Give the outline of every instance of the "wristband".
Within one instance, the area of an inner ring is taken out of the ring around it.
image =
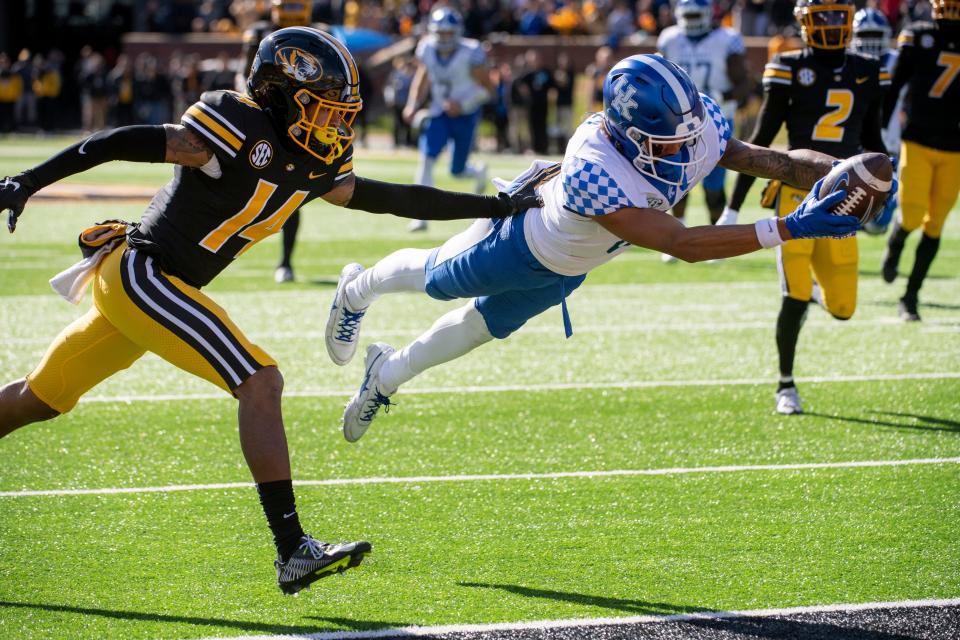
[[[755,231],[760,245],[764,248],[770,248],[778,246],[784,243],[779,233],[778,226],[778,218],[772,217],[759,220],[755,223]]]

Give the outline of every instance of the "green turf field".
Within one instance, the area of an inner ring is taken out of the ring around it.
[[[280,247],[276,237],[257,245],[207,289],[251,338],[279,360],[286,379],[285,413],[296,479],[318,482],[297,489],[301,519],[309,532],[323,539],[370,539],[375,551],[359,570],[317,583],[298,598],[284,598],[274,584],[272,543],[252,486],[75,495],[61,491],[249,483],[237,440],[235,403],[216,389],[150,356],[98,387],[70,415],[16,432],[0,442],[0,638],[192,638],[314,633],[327,630],[604,617],[960,597],[960,233],[960,215],[954,212],[922,296],[923,324],[902,325],[895,317],[903,280],[885,286],[877,274],[883,239],[861,235],[859,307],[853,320],[841,323],[812,308],[799,345],[797,372],[808,415],[781,418],[772,411],[777,366],[773,331],[780,295],[772,250],[714,264],[662,264],[658,254],[636,248],[593,273],[569,301],[575,336],[565,341],[559,309],[550,310],[508,341],[488,344],[460,361],[425,373],[393,398],[398,404],[358,444],[345,443],[338,429],[341,408],[362,378],[362,357],[342,369],[329,363],[321,340],[339,267],[352,260],[368,264],[401,246],[433,247],[465,224],[434,224],[426,235],[408,235],[403,219],[354,212],[314,203],[306,211],[295,261],[299,283],[276,286],[271,275]],[[79,258],[75,234],[95,219],[139,217],[144,202],[37,201],[29,206],[15,235],[0,236],[0,379],[14,379],[28,372],[60,329],[90,305],[71,306],[51,291],[46,280]],[[401,294],[378,301],[365,320],[362,341],[408,342],[454,304]],[[70,180],[75,183],[161,185],[171,167],[114,163]],[[359,175],[409,182],[416,161],[412,154],[360,150],[355,164]],[[13,173],[45,158],[66,141],[15,138],[0,141],[0,174]],[[492,175],[510,177],[526,167],[530,159],[489,155]],[[694,224],[705,219],[699,194],[689,212]],[[457,187],[439,164],[440,186]],[[896,461],[908,464],[855,466],[844,463]],[[763,214],[754,206],[743,215],[748,223]],[[914,236],[903,256],[912,265]]]

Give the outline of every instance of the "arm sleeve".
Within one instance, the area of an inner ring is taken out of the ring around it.
[[[778,132],[786,117],[789,106],[789,96],[786,87],[775,87],[773,83],[765,83],[763,100],[754,131],[749,142],[761,146],[769,146]],[[736,180],[733,192],[728,206],[732,209],[739,211],[743,204],[755,178],[744,174],[739,174]]]
[[[416,185],[402,185],[355,177],[354,192],[346,208],[362,210],[373,213],[385,213],[414,219],[429,220],[446,220],[505,217],[514,213],[509,196],[503,193],[493,196],[485,196],[445,191],[431,187]]]
[[[861,144],[864,150],[887,154],[887,149],[882,136],[882,108],[884,101],[885,94],[881,92],[876,96],[866,112],[861,133]]]
[[[892,72],[892,77],[883,101],[882,112],[882,122],[889,122],[896,108],[897,101],[902,88],[909,80],[913,73],[914,60],[912,40],[913,36],[908,32],[904,32],[899,38],[899,53]],[[909,42],[905,41],[905,36],[909,36]]]
[[[163,125],[135,125],[97,132],[28,171],[35,183],[34,191],[71,175],[85,171],[95,166],[114,160],[157,163],[164,162],[166,154],[166,135]]]

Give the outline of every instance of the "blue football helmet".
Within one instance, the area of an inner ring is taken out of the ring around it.
[[[675,20],[680,30],[688,36],[702,36],[711,30],[713,22],[713,7],[712,0],[678,0],[674,9]]]
[[[681,187],[703,162],[707,151],[703,136],[708,116],[695,84],[680,67],[658,55],[640,54],[623,59],[607,73],[603,87],[603,115],[605,127],[619,151],[627,157],[638,172],[669,185]],[[665,155],[670,148],[679,151]]]
[[[435,10],[431,13],[429,21],[429,31],[438,50],[443,51],[452,51],[458,46],[463,32],[463,19],[457,11],[449,7],[443,7]]]
[[[854,51],[880,57],[889,49],[892,31],[888,21],[882,12],[872,8],[867,8],[856,11],[853,21],[853,32],[852,47]]]

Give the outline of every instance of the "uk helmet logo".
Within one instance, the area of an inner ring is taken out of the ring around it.
[[[285,47],[278,50],[275,55],[275,61],[285,74],[300,82],[312,82],[321,78],[323,70],[319,60],[313,55],[297,47]]]

